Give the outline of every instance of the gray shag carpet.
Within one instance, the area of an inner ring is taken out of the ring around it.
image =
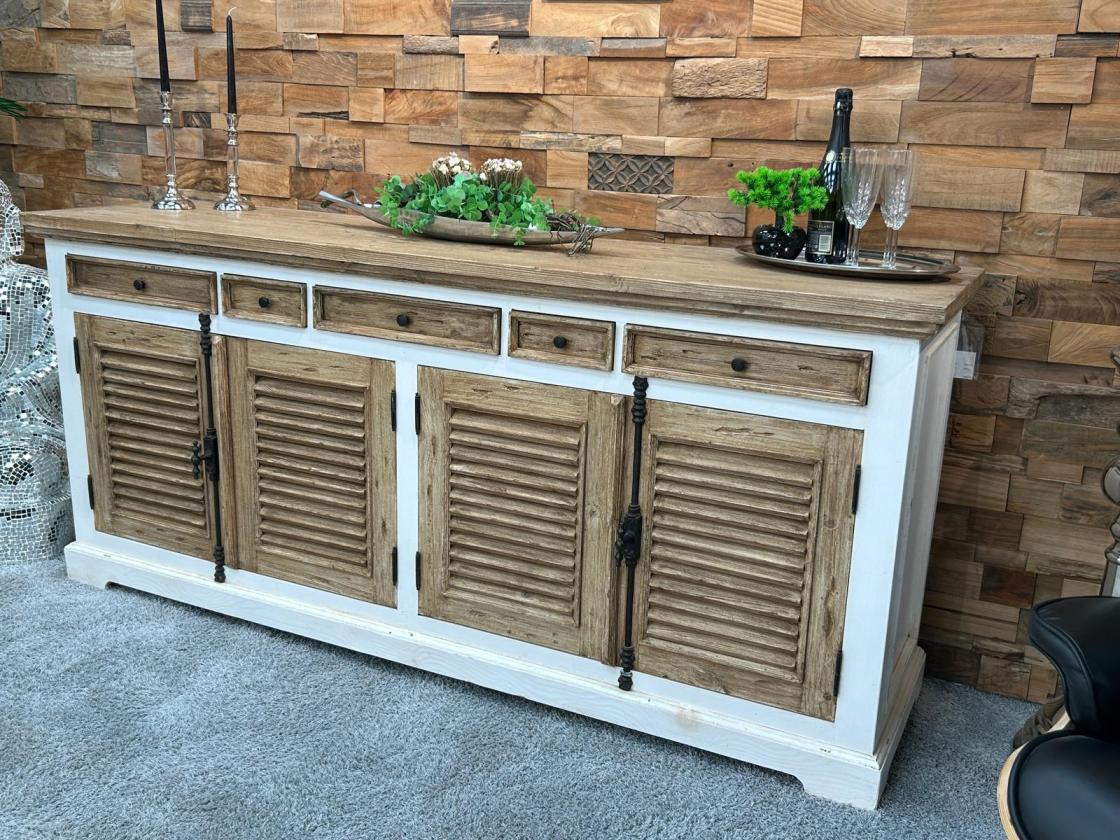
[[[97,590],[66,580],[59,563],[0,568],[0,838],[87,840],[251,840],[403,838],[767,838],[955,838],[1002,838],[993,792],[1010,738],[1034,707],[938,680],[927,680],[903,742],[880,811],[866,812],[807,796],[793,778],[479,688],[127,590]]]

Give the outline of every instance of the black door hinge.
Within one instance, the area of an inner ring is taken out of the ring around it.
[[[90,509],[95,509],[95,498],[93,478],[91,474],[87,474],[87,494]]]
[[[414,418],[416,434],[419,435],[421,430],[421,401],[420,394],[416,392],[414,402],[414,410],[415,416]]]
[[[390,402],[391,428],[393,432],[397,432],[397,399],[396,390],[391,390]]]
[[[397,546],[393,546],[391,554],[391,576],[393,585],[396,586],[398,582],[398,550]]]
[[[81,367],[80,346],[78,337],[75,336],[73,340],[73,349],[75,369],[79,374],[81,371]]]
[[[415,555],[415,587],[418,592],[421,587],[421,552],[417,551]]]
[[[843,652],[841,649],[837,654],[835,662],[835,666],[833,688],[833,698],[835,701],[838,697],[841,679],[841,673],[843,656]]]
[[[861,481],[862,469],[861,465],[856,465],[854,475],[851,511],[853,515],[857,514],[859,501]]]

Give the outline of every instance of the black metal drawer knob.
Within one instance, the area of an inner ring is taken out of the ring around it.
[[[747,369],[748,365],[747,361],[739,356],[731,360],[731,368],[736,372],[743,372]]]
[[[557,349],[565,349],[568,343],[567,337],[557,335],[552,342],[553,346]]]
[[[271,304],[270,298],[266,296],[262,296],[258,298],[258,304],[260,308],[265,309],[269,308]]]
[[[404,313],[396,315],[396,323],[401,327],[407,327],[411,324],[412,320],[410,316]]]
[[[138,291],[143,291],[146,287],[146,281],[138,278],[134,280],[133,285],[134,289]]]

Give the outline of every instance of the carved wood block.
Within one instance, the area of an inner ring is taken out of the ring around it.
[[[462,148],[449,149],[444,145],[426,145],[390,140],[366,139],[365,146],[366,173],[374,177],[387,177],[393,174],[411,174],[426,171],[434,159],[453,150],[466,157],[466,149]]]
[[[625,135],[622,139],[620,150],[625,154],[664,155],[675,157],[690,157],[707,158],[711,156],[712,146],[711,140],[707,138],[692,138]]]
[[[973,0],[967,4],[947,3],[942,0],[910,0],[908,6],[907,30],[915,34],[958,34],[967,35],[990,34],[1042,34],[1076,32],[1080,0],[1022,0],[1012,5],[999,0]]]
[[[86,177],[98,181],[110,181],[118,183],[143,184],[143,179],[141,161],[141,157],[136,155],[122,155],[113,153],[87,152],[86,157]]]
[[[661,232],[736,237],[746,236],[744,209],[733,204],[724,197],[666,196],[658,201],[656,217],[656,229]]]
[[[803,10],[802,35],[898,35],[906,31],[906,5],[892,0],[805,0]]]
[[[1089,103],[1093,97],[1093,87],[1096,65],[1096,58],[1040,58],[1035,63],[1034,81],[1031,93],[1031,101],[1038,103]]]
[[[376,123],[384,123],[385,115],[385,91],[381,88],[362,88],[356,87],[350,89],[349,98],[349,114],[352,121]]]
[[[1083,215],[1096,216],[1120,216],[1120,177],[1108,175],[1085,175],[1081,197],[1079,212]]]
[[[670,77],[674,71],[674,62],[659,60],[646,60],[594,58],[587,63],[587,78],[586,93],[593,95],[617,95],[623,93],[629,96],[654,97],[669,96]]]
[[[395,71],[395,87],[402,89],[459,91],[463,89],[463,70],[464,58],[458,55],[424,55],[402,54],[397,56]]]
[[[1072,105],[1066,145],[1072,148],[1116,150],[1120,145],[1120,103],[1101,103],[1103,104]]]
[[[621,138],[616,135],[599,135],[577,134],[569,132],[521,132],[519,136],[519,147],[527,149],[560,149],[572,151],[597,152],[617,152],[621,150]]]
[[[1085,176],[1079,173],[1050,172],[1039,170],[1026,171],[1021,209],[1025,212],[1046,212],[1073,215],[1086,211],[1081,210],[1083,188]],[[1090,211],[1085,215],[1096,215]]]
[[[319,48],[319,38],[317,34],[305,33],[283,33],[283,40],[282,45],[285,50],[302,51],[317,51]]]
[[[683,37],[667,39],[665,54],[670,57],[732,57],[736,55],[737,42],[735,38],[729,37]]]
[[[674,0],[661,8],[660,35],[672,38],[718,37],[734,37],[747,35],[750,27],[750,4],[736,0]]]
[[[456,39],[458,43],[458,53],[463,54],[499,54],[499,37],[491,35],[461,35]]]
[[[587,80],[589,64],[589,58],[582,56],[545,56],[544,79],[544,92],[551,94],[585,94],[587,90]]]
[[[464,90],[471,91],[506,93],[544,93],[544,72],[545,60],[543,56],[525,55],[476,55],[465,55]]]
[[[855,142],[876,142],[893,143],[898,140],[900,125],[902,102],[869,100],[860,103],[858,109],[853,110],[851,121],[851,139]],[[798,101],[796,135],[798,140],[828,141],[833,114],[833,103],[826,99],[809,99]]]
[[[607,36],[621,38],[656,38],[659,34],[660,3],[598,2],[555,2],[551,0],[535,0],[532,9],[532,30],[534,35],[583,37],[592,36]]]
[[[131,109],[136,107],[136,101],[131,79],[88,77],[78,77],[77,84],[77,103],[81,105]]]
[[[348,110],[348,88],[344,87],[294,84],[283,84],[284,114],[291,116],[314,117],[333,119],[346,119]]]
[[[1080,14],[1078,19],[1077,30],[1081,32],[1115,32],[1120,31],[1120,8],[1111,0],[1082,0],[1080,7]]]
[[[451,7],[451,19],[450,24],[452,34],[487,34],[528,35],[531,4],[530,0],[453,0]]]
[[[1028,359],[1045,362],[1049,348],[1052,325],[1051,320],[1018,317],[998,318],[991,328],[985,332],[984,352],[989,355],[1015,359]]]
[[[712,98],[716,97],[762,99],[767,95],[767,59],[741,58],[697,58],[677,60],[672,69],[672,95],[678,97]]]
[[[588,152],[561,150],[548,150],[546,154],[547,166],[547,175],[546,182],[548,186],[553,187],[581,190],[587,188],[588,180]]]
[[[1059,57],[1116,57],[1120,40],[1117,35],[1095,34],[1079,34],[1075,35],[1058,35],[1054,56]]]
[[[1053,256],[1055,248],[1061,216],[1053,214],[1016,213],[1005,215],[1001,238],[1000,249],[1002,253],[1042,256]]]
[[[364,153],[362,141],[353,138],[325,135],[299,136],[299,165],[307,168],[330,169],[346,171],[363,171]]]
[[[529,131],[548,131],[569,132],[573,130],[574,96],[497,95],[465,93],[459,105],[459,126],[467,129]]]
[[[1120,173],[1120,151],[1047,148],[1044,154],[1044,168],[1048,170],[1071,172],[1100,173]]]
[[[816,59],[772,59],[769,63],[769,73],[767,83],[767,96],[780,99],[825,98],[831,100],[837,87],[844,86],[853,88],[857,102],[861,103],[870,100],[895,100],[917,98],[922,75],[922,62],[908,59],[883,60],[879,61]]]
[[[750,31],[751,37],[796,37],[801,35],[802,26],[803,0],[754,0],[751,14]]]
[[[1063,109],[1026,106],[1015,104],[949,103],[908,101],[903,103],[900,140],[905,142],[975,145],[1061,147],[1065,142],[1067,115]]]
[[[660,100],[654,97],[618,96],[574,96],[573,129],[576,133],[597,134],[637,134],[657,124]]]
[[[410,0],[406,3],[381,0],[344,0],[344,32],[349,33],[392,35],[450,35],[451,15],[451,0]]]
[[[344,31],[344,23],[343,0],[276,0],[276,27],[283,32],[337,33]]]
[[[459,100],[456,93],[444,91],[403,90],[386,90],[384,97],[384,122],[400,124],[456,125]]]
[[[662,99],[659,120],[659,134],[669,136],[768,139],[794,139],[797,117],[797,103],[792,101],[716,99],[701,100],[693,99]]]
[[[357,83],[362,86],[392,88],[395,84],[395,56],[391,54],[359,53],[357,67]]]
[[[946,453],[943,461],[938,500],[943,503],[964,505],[969,507],[999,511],[1005,511],[1011,474],[1005,469],[992,468],[981,459],[968,457],[957,453]]]
[[[673,175],[674,159],[658,156],[593,153],[588,158],[588,172],[587,189],[605,191],[662,194],[672,193],[673,188]]]
[[[922,159],[919,179],[917,181],[914,203],[921,206],[984,210],[1018,211],[1021,204],[1025,175],[1024,170],[947,165]]]
[[[249,81],[293,81],[295,64],[293,54],[282,50],[245,50],[237,49],[236,54],[238,82]],[[198,50],[198,78],[222,81],[226,79],[226,58],[224,49],[212,48],[206,48]]]
[[[914,53],[914,36],[908,35],[878,36],[871,35],[860,38],[859,56],[863,58],[874,57],[912,57]]]
[[[426,143],[456,147],[462,146],[464,142],[464,132],[456,127],[444,126],[410,125],[408,129],[408,141],[412,143]]]
[[[656,219],[657,196],[648,194],[615,192],[577,191],[574,195],[574,209],[579,213],[597,218],[606,226],[619,226],[635,230],[653,230]]]
[[[1016,315],[1051,319],[1064,322],[1094,323],[1120,326],[1120,289],[1113,284],[1094,283],[1085,285],[1020,279],[1018,283],[1014,311]]]
[[[1113,325],[1089,324],[1055,321],[1047,361],[1070,364],[1109,368],[1113,367],[1111,352],[1120,345],[1120,326]]]
[[[455,55],[460,54],[459,41],[458,37],[434,36],[423,36],[404,35],[402,42],[402,52],[413,54],[432,54]]]
[[[76,77],[70,75],[52,75],[15,73],[5,72],[4,77],[4,94],[7,98],[26,103],[48,103],[75,104],[77,95]]]
[[[283,198],[291,197],[291,171],[289,167],[260,163],[252,161],[243,161],[240,166],[240,186],[243,192],[256,196],[267,196]]]
[[[667,42],[665,38],[618,38],[602,37],[600,44],[599,55],[603,57],[626,58],[662,58],[666,56]]]
[[[1120,261],[1120,218],[1105,218],[1064,216],[1062,221],[1058,237],[1056,256],[1068,258],[1092,260]]]
[[[919,35],[914,38],[914,57],[931,58],[973,57],[978,58],[1031,58],[1054,55],[1056,35],[1006,35],[967,35],[961,36]]]
[[[357,56],[355,52],[297,52],[293,54],[293,78],[303,84],[346,85],[354,85],[357,81]]]
[[[1031,86],[1032,72],[1035,62],[1027,59],[1010,59],[997,61],[974,58],[955,58],[951,59],[927,59],[923,61],[919,98],[923,100],[946,101],[969,101],[1026,102]]]
[[[534,54],[550,56],[594,56],[599,54],[600,38],[584,37],[544,36],[534,35],[526,38],[516,37],[499,37],[499,54]]]
[[[239,152],[243,159],[279,165],[297,165],[297,137],[288,134],[252,132],[246,131],[239,136],[240,147]],[[224,159],[225,154],[224,143],[224,131],[212,132],[218,147],[214,149],[216,159]]]

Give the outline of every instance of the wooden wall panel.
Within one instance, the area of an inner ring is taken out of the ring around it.
[[[914,148],[924,164],[912,217],[902,232],[902,247],[929,250],[990,273],[970,310],[987,331],[978,380],[956,383],[923,640],[933,673],[1039,701],[1054,684],[1054,673],[1023,644],[1022,616],[1033,600],[1089,590],[1104,564],[1094,541],[1107,525],[1096,486],[1100,461],[1120,446],[1114,427],[1119,380],[1108,357],[1120,334],[1120,2],[1105,0],[536,0],[264,0],[238,8],[243,189],[264,205],[312,208],[319,188],[341,192],[393,173],[411,174],[451,148],[477,162],[494,155],[520,157],[546,197],[652,240],[727,246],[743,242],[767,214],[730,206],[725,197],[738,169],[816,164],[830,129],[832,90],[842,84],[854,87],[853,142]],[[0,175],[28,209],[150,200],[163,181],[152,4],[60,1],[0,38],[0,91],[30,106],[27,120],[0,119]],[[183,0],[169,13],[172,72],[183,128],[178,135],[180,184],[201,203],[216,201],[224,187],[225,57],[221,26],[237,0]],[[885,229],[876,213],[865,236],[868,248],[880,243]],[[1065,537],[1084,550],[1075,558],[1062,555]]]

